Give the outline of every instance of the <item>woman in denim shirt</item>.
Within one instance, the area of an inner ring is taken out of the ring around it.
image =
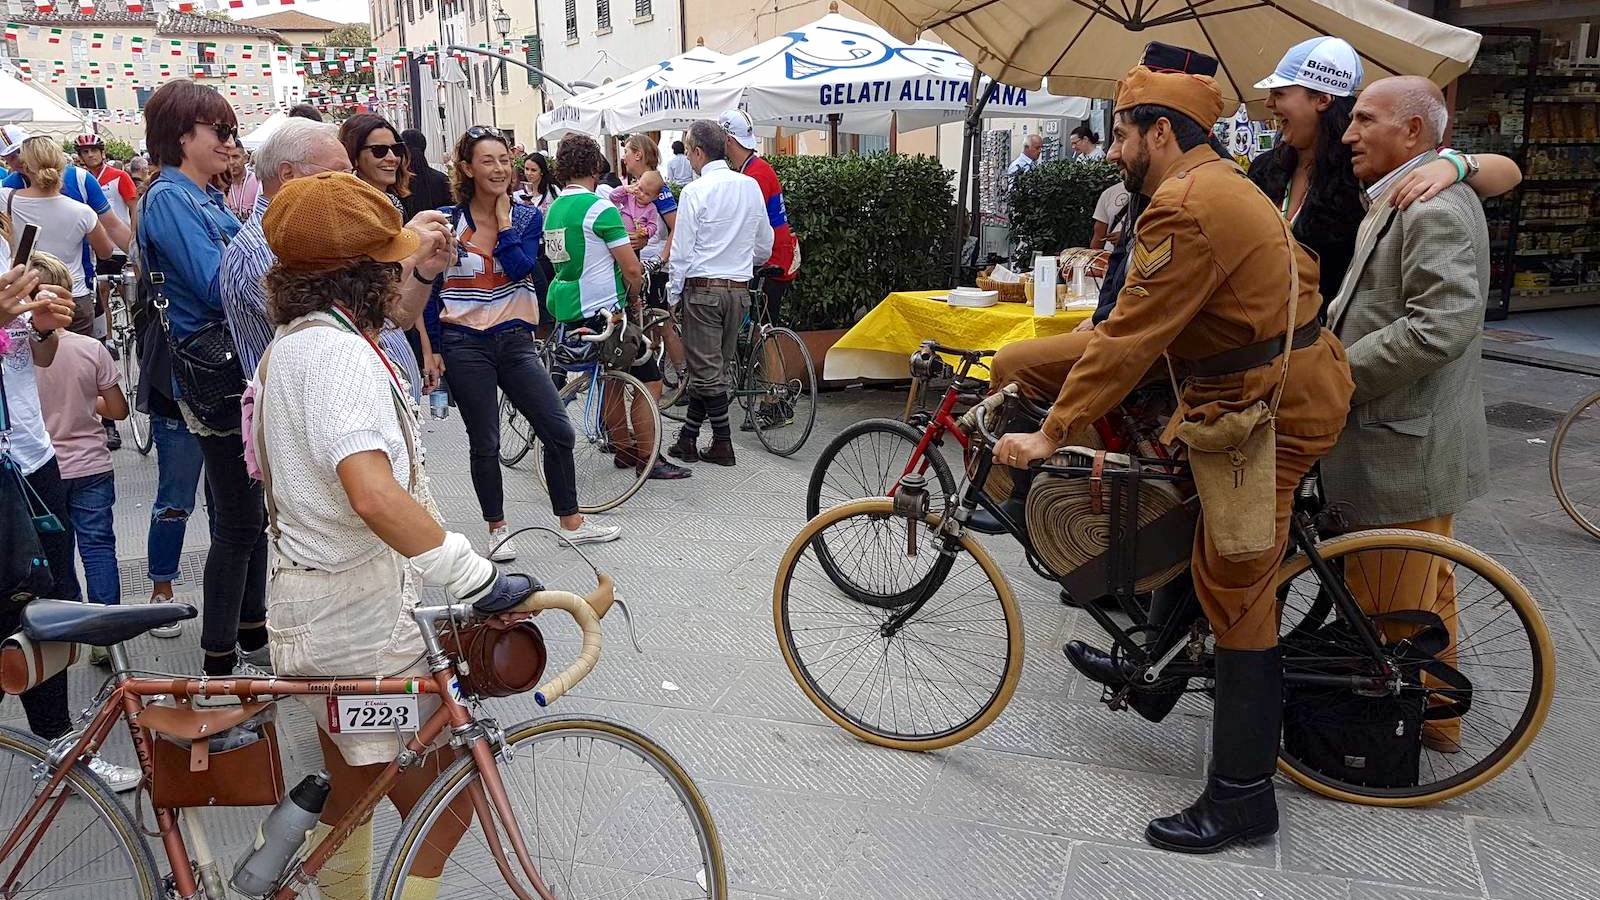
[[[166,316],[175,342],[214,322],[225,321],[219,282],[223,249],[241,226],[226,207],[223,194],[209,186],[217,175],[227,170],[236,144],[237,120],[234,111],[217,92],[183,78],[161,86],[145,105],[146,140],[153,157],[163,168],[141,203],[138,239],[145,266],[165,276]],[[200,447],[213,522],[212,540],[204,571],[202,643],[205,675],[231,675],[241,654],[251,664],[266,665],[265,592],[266,563],[265,514],[260,486],[247,476],[239,431],[220,432],[204,427],[183,404],[180,391],[174,396]]]

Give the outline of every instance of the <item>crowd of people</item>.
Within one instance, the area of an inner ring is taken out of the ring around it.
[[[146,547],[151,603],[173,602],[184,537],[203,484],[210,542],[199,584],[204,675],[388,673],[421,657],[407,614],[420,584],[435,584],[489,612],[510,606],[537,586],[531,578],[501,573],[492,563],[514,561],[498,455],[503,395],[538,437],[553,512],[569,544],[616,541],[622,530],[579,513],[573,427],[537,345],[552,329],[602,331],[619,312],[682,306],[684,339],[668,350],[694,381],[674,456],[649,462],[649,478],[690,478],[694,461],[734,465],[724,376],[757,269],[772,264],[792,279],[797,255],[776,174],[758,156],[751,122],[738,112],[692,127],[664,176],[658,146],[645,134],[627,137],[613,166],[594,139],[571,135],[551,155],[523,152],[493,127],[471,127],[451,146],[445,173],[427,163],[425,137],[366,112],[333,124],[302,106],[252,154],[241,147],[236,113],[218,91],[181,78],[156,89],[144,107],[148,158],[114,166],[99,135],[79,136],[74,167],[56,139],[1,126],[0,234],[14,253],[25,227],[39,226],[30,256],[0,277],[5,433],[0,501],[39,513],[36,594],[116,605],[122,599],[114,528],[116,424],[136,408],[150,416],[158,479],[151,505]],[[476,541],[447,530],[429,491],[420,418],[425,402],[439,415],[458,409],[468,437],[471,478],[486,529]],[[313,704],[334,791],[322,819],[336,820],[393,754],[392,740],[327,733],[325,705]],[[141,284],[135,310],[140,396],[125,397],[106,337],[106,297],[97,290],[96,273],[121,275],[130,260]],[[21,696],[32,731],[50,741],[70,728],[64,671]],[[324,895],[364,897],[371,831],[357,832],[324,868]],[[623,423],[612,451],[618,467],[644,468],[658,439],[653,420]],[[404,777],[391,795],[403,813],[448,754]],[[116,791],[136,788],[140,773],[96,757],[91,766]],[[663,373],[647,357],[632,369],[659,399]],[[15,631],[19,606],[0,609],[0,631]],[[701,453],[695,438],[709,419],[712,445]],[[155,637],[179,637],[180,622],[153,630]],[[81,556],[88,593],[78,584],[76,554]]]
[[[25,226],[39,226],[32,254],[0,277],[6,474],[54,523],[37,529],[53,597],[83,598],[73,553],[81,554],[90,602],[121,602],[111,511],[115,425],[134,405],[150,415],[158,470],[146,546],[151,602],[172,601],[185,531],[203,483],[211,538],[201,581],[203,672],[325,675],[415,667],[421,646],[406,617],[423,583],[497,613],[538,587],[493,565],[516,560],[499,461],[502,395],[537,434],[553,512],[568,543],[608,542],[622,533],[579,512],[572,425],[536,343],[549,329],[603,331],[617,314],[665,306],[680,313],[683,343],[666,349],[687,370],[687,412],[664,460],[617,440],[614,461],[660,480],[692,477],[694,464],[736,465],[726,374],[759,271],[776,312],[800,261],[778,180],[742,111],[692,124],[665,166],[651,137],[629,135],[612,165],[595,139],[571,134],[553,152],[523,153],[495,128],[471,127],[450,148],[447,173],[427,164],[425,138],[366,112],[334,125],[301,108],[249,158],[239,145],[236,113],[217,91],[180,78],[157,89],[144,107],[149,166],[119,170],[94,134],[77,140],[78,167],[52,139],[1,126],[0,233],[13,250]],[[1108,159],[1125,177],[1102,197],[1094,243],[1112,248],[1098,310],[1077,333],[1008,344],[993,359],[993,387],[1014,383],[1051,412],[996,444],[995,459],[1016,469],[1009,509],[1022,521],[1031,462],[1056,453],[1147,378],[1184,374],[1167,440],[1186,440],[1254,404],[1271,404],[1276,507],[1257,510],[1272,540],[1250,552],[1225,551],[1202,522],[1190,580],[1154,598],[1152,618],[1205,614],[1218,643],[1212,766],[1205,794],[1185,811],[1152,822],[1146,836],[1160,847],[1202,853],[1277,830],[1272,780],[1282,691],[1273,590],[1295,486],[1319,459],[1329,499],[1348,502],[1361,526],[1400,526],[1450,535],[1453,514],[1483,489],[1486,441],[1477,361],[1489,255],[1480,198],[1510,191],[1522,177],[1511,159],[1441,150],[1448,108],[1424,78],[1382,78],[1362,90],[1361,59],[1345,41],[1320,37],[1292,49],[1263,88],[1283,140],[1243,174],[1214,142],[1210,126],[1223,112],[1214,59],[1154,44],[1120,87]],[[429,490],[421,406],[445,390],[462,417],[483,531],[476,539],[446,528]],[[95,272],[118,272],[133,260],[150,303],[139,311],[140,396],[123,397],[108,348]],[[325,704],[312,703],[334,792],[321,818],[335,822],[394,753],[391,739],[327,732]],[[50,740],[68,729],[65,672],[21,696],[31,729]],[[370,822],[324,868],[363,889],[371,852]],[[1075,641],[1065,653],[1089,679],[1118,686],[1128,677],[1113,656]],[[390,795],[403,814],[451,751],[408,773]],[[1133,709],[1159,722],[1181,691],[1134,693]],[[1459,738],[1460,721],[1429,719],[1424,741],[1445,753]],[[138,785],[139,773],[96,759],[95,771],[119,791]],[[658,398],[664,373],[647,357],[631,371]],[[1075,153],[1095,159],[1099,136],[1084,127],[1071,135]],[[1422,572],[1437,599],[1440,614],[1454,601],[1440,573]],[[654,445],[650,422],[619,422],[617,432]],[[1011,170],[1031,169],[1041,150],[1035,134]],[[980,511],[968,524],[983,531],[1003,527]],[[17,611],[0,609],[0,634],[15,629]]]

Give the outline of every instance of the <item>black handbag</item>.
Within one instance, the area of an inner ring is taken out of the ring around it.
[[[8,450],[0,449],[0,604],[21,604],[50,591],[54,582],[35,522],[35,508],[42,506]],[[4,448],[4,436],[10,431],[11,421],[5,395],[4,376],[0,372],[0,448]]]
[[[168,302],[163,289],[165,279],[152,246],[141,240],[140,248],[153,298],[152,303],[168,348],[171,372],[191,413],[207,428],[219,432],[237,431],[240,427],[240,404],[246,382],[232,336],[224,320],[214,320],[181,339],[174,338],[167,312]],[[225,244],[227,240],[214,232],[211,238]]]

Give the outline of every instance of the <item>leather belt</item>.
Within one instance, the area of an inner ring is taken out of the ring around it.
[[[1284,335],[1275,337],[1197,360],[1179,361],[1186,374],[1193,377],[1215,377],[1236,374],[1268,364],[1279,356],[1283,349]],[[1320,334],[1322,326],[1319,319],[1314,319],[1296,329],[1292,336],[1292,348],[1296,350],[1311,346]]]
[[[744,289],[748,287],[748,280],[739,280],[719,278],[690,277],[685,279],[684,286],[691,288],[733,288]]]

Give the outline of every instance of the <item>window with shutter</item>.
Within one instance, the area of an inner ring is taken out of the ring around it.
[[[576,0],[565,0],[565,21],[566,39],[570,41],[576,41],[578,38],[578,28],[576,8]]]
[[[597,0],[597,29],[602,32],[611,30],[611,20],[609,0]]]

